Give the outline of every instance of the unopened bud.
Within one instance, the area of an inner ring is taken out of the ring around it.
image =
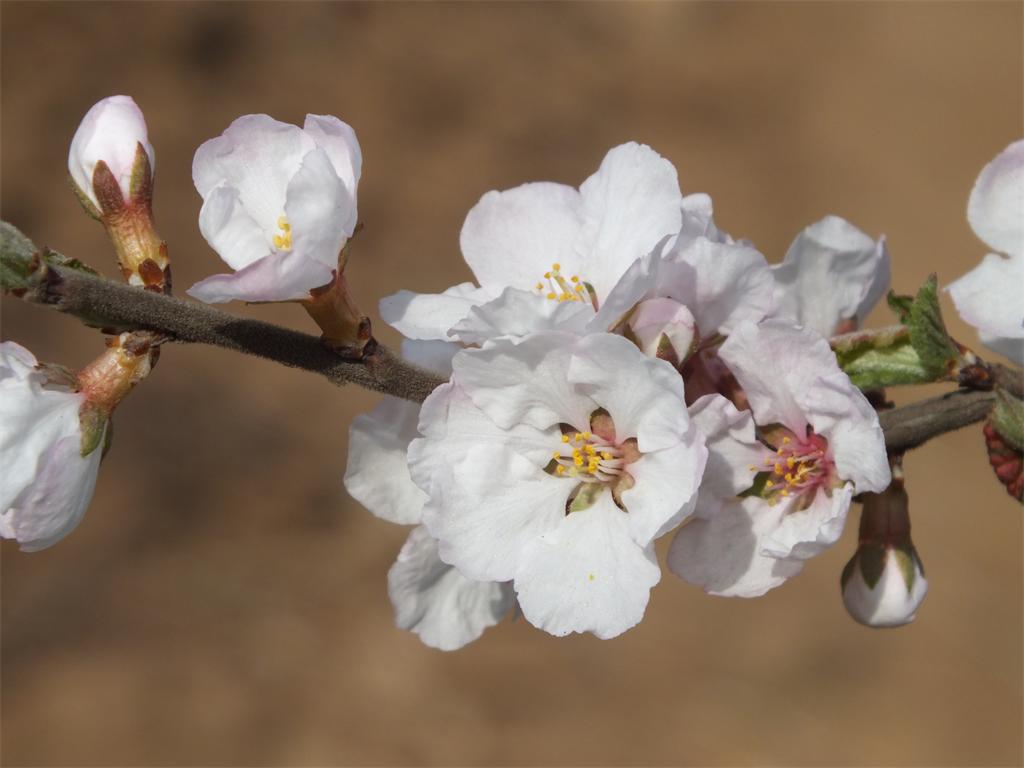
[[[155,230],[152,219],[153,174],[155,162],[154,151],[148,140],[146,123],[141,111],[129,96],[114,96],[102,100],[93,106],[83,119],[71,142],[68,165],[74,188],[87,212],[104,224],[116,250],[123,275],[129,283],[157,291],[169,292],[170,275],[166,246]]]
[[[843,602],[849,614],[859,623],[873,627],[893,627],[905,625],[914,620],[917,610],[927,594],[928,586],[921,561],[911,540],[908,498],[901,478],[897,474],[887,490],[879,494],[865,493],[861,520],[858,550],[842,571],[841,582]]]
[[[639,348],[648,356],[663,359],[678,367],[688,358],[693,351],[696,339],[695,318],[686,306],[672,299],[666,298],[653,298],[639,303],[627,322],[630,335]]]

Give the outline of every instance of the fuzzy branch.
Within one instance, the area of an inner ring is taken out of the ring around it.
[[[167,341],[208,344],[268,359],[289,366],[320,374],[336,385],[353,383],[368,389],[419,402],[446,379],[405,361],[380,344],[370,344],[361,360],[349,360],[324,346],[317,337],[256,320],[238,318],[208,306],[124,285],[68,267],[44,263],[38,265],[27,288],[13,292],[29,302],[48,306],[78,318],[87,324],[111,332],[146,330],[154,332]]]
[[[921,445],[931,439],[947,432],[953,431],[985,419],[995,403],[996,395],[990,391],[959,390],[946,395],[922,401],[880,413],[879,417],[885,437],[887,449],[890,454],[899,454]]]

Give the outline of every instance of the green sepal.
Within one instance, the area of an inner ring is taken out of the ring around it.
[[[766,498],[766,487],[771,477],[772,473],[767,471],[757,473],[751,486],[746,490],[738,494],[739,498],[755,497],[762,498]]]
[[[109,414],[92,404],[85,402],[79,412],[79,420],[82,434],[80,448],[80,455],[84,458],[98,448],[104,447],[104,437],[109,419]]]
[[[913,547],[905,548],[898,547],[891,550],[891,556],[894,557],[906,587],[908,594],[912,592],[917,573],[917,557]]]
[[[910,330],[904,326],[891,326],[883,329],[856,332],[832,338],[831,343],[840,367],[850,378],[854,385],[863,390],[868,390],[900,385],[926,383],[934,380],[922,362],[912,342]]]
[[[841,590],[845,590],[846,584],[852,576],[855,570],[858,560],[858,556],[855,554],[845,565],[841,573],[840,582]]]
[[[869,589],[874,589],[884,572],[886,561],[886,548],[880,544],[863,543],[860,547],[857,557],[863,578]]]
[[[70,173],[67,178],[73,191],[86,213],[92,218],[98,221],[101,221],[101,213],[98,207],[78,185],[74,180]]]
[[[989,421],[1004,441],[1019,451],[1024,451],[1024,402],[1000,388],[996,390],[996,403],[989,417]]]
[[[153,174],[148,155],[141,142],[137,142],[136,152],[129,181],[129,198],[134,202],[141,202],[149,206],[153,192]]]
[[[913,345],[926,370],[935,379],[944,378],[956,370],[960,355],[959,351],[946,330],[938,300],[937,277],[934,273],[927,279],[918,292],[910,308],[907,323]]]
[[[569,498],[566,505],[566,514],[585,510],[591,507],[597,500],[602,492],[606,490],[602,483],[581,483]]]
[[[894,290],[890,290],[887,295],[887,303],[891,310],[896,314],[899,319],[900,323],[905,324],[908,322],[910,315],[910,309],[914,300],[913,296],[896,294]]]

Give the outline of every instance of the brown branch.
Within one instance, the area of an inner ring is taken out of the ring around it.
[[[947,432],[953,431],[985,419],[995,403],[994,392],[959,390],[949,394],[882,412],[879,416],[889,454],[898,454],[919,446],[931,439]]]
[[[42,262],[36,266],[28,288],[14,292],[27,301],[48,306],[78,318],[87,324],[111,332],[146,330],[160,334],[167,341],[208,344],[272,360],[281,364],[320,374],[336,385],[352,383],[372,390],[421,403],[445,378],[404,361],[382,345],[373,343],[360,360],[349,360],[325,347],[317,337],[260,321],[238,318],[209,306],[127,286],[68,267]]]

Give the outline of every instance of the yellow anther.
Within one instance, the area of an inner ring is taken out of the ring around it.
[[[556,272],[560,271],[561,265],[558,263],[553,263],[552,265],[552,269],[555,273]]]
[[[277,227],[287,232],[291,230],[291,227],[287,219],[284,215],[280,215],[277,221]]]
[[[574,283],[578,283],[579,281],[579,277],[574,275],[569,279]]]
[[[556,299],[557,297],[555,293],[553,292],[549,292],[546,297],[547,299],[552,300]]]
[[[592,436],[591,432],[587,431],[586,431],[582,433],[583,438],[589,440]]]
[[[544,286],[542,282],[538,282],[536,285],[536,289],[538,290],[542,290]]]
[[[794,458],[791,457],[787,459],[787,466],[791,469],[795,466],[796,462]]]
[[[572,452],[572,454],[573,458],[577,458],[583,456],[578,448],[574,448]]]
[[[587,444],[584,448],[585,452],[591,456],[594,456],[596,453],[596,449],[591,444]]]
[[[788,489],[783,489],[779,492],[782,496],[787,497],[791,494],[790,493]]]
[[[567,434],[563,434],[561,437],[561,441],[564,443],[568,443],[570,440],[569,436]]]
[[[583,464],[583,460],[582,456],[576,455],[573,459],[573,463],[577,466],[582,466]]]
[[[611,453],[606,451],[601,453],[601,457],[605,460],[610,460],[614,457]]]
[[[754,465],[748,465],[748,470],[752,472],[757,472],[759,468]]]
[[[550,279],[552,275],[552,273],[550,272],[545,272],[543,276],[544,276],[545,279]]]
[[[565,466],[559,464],[556,468],[556,474],[560,475],[565,474],[566,470]]]
[[[791,438],[787,437],[783,437],[783,445],[787,445],[791,442]]]
[[[578,442],[584,439],[582,434],[578,432],[574,434],[574,439],[577,443]]]
[[[554,451],[552,455],[553,458],[556,459],[561,458],[561,453],[558,451]]]
[[[584,289],[585,288],[581,285],[577,285],[574,289],[576,293],[583,293]]]
[[[793,483],[794,477],[795,476],[791,473],[786,473],[785,476],[785,480],[789,483]]]
[[[777,474],[781,475],[783,474],[783,470],[782,465],[781,463],[776,463],[774,466],[774,472]]]

